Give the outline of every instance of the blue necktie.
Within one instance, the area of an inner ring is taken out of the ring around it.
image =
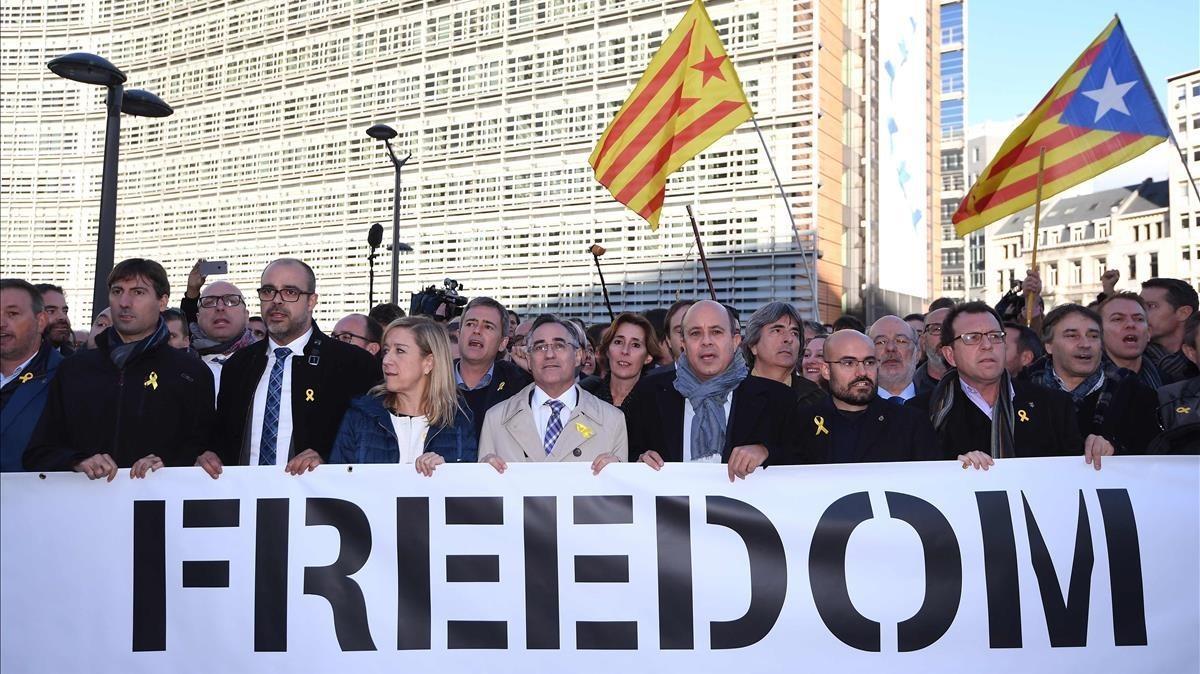
[[[259,465],[275,465],[283,375],[287,360],[292,354],[292,349],[280,347],[274,350],[276,360],[270,373],[259,452]]]
[[[557,400],[550,400],[543,404],[551,406],[552,414],[549,420],[544,438],[544,449],[547,455],[551,454],[554,448],[555,444],[563,429],[563,425],[560,417],[560,413],[565,407],[564,403]]]

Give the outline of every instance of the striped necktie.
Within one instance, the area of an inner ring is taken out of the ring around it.
[[[557,400],[550,400],[543,404],[550,406],[552,413],[548,423],[543,443],[545,452],[549,456],[552,452],[556,442],[562,432],[563,428],[560,413],[565,407],[564,403]]]
[[[275,465],[283,375],[287,360],[293,353],[290,348],[282,347],[274,350],[275,362],[270,373],[259,451],[259,465]]]

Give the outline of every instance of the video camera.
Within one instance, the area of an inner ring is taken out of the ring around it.
[[[458,291],[463,288],[455,279],[446,278],[441,288],[432,285],[417,293],[413,293],[409,315],[417,316],[426,316],[440,322],[446,322],[462,314],[462,308],[468,303],[468,298],[461,296]]]

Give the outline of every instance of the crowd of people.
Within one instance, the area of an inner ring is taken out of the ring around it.
[[[475,297],[452,319],[408,315],[393,303],[341,318],[327,336],[312,318],[319,298],[315,273],[303,260],[282,257],[267,266],[250,297],[232,283],[205,279],[197,263],[175,308],[166,271],[153,260],[135,258],[119,262],[108,277],[109,306],[95,316],[89,331],[73,331],[63,288],[16,279],[0,279],[0,470],[75,471],[112,481],[120,468],[141,479],[162,466],[195,466],[217,480],[226,466],[276,466],[296,476],[326,463],[400,463],[431,476],[442,463],[485,462],[503,474],[510,462],[587,461],[596,474],[612,462],[641,462],[658,471],[668,462],[724,463],[731,481],[769,465],[948,460],[984,470],[1009,457],[1075,456],[1099,469],[1105,456],[1200,452],[1200,316],[1195,288],[1178,279],[1150,278],[1136,292],[1116,290],[1119,274],[1106,273],[1103,292],[1092,305],[1065,304],[1046,310],[1039,301],[1027,326],[1020,300],[997,305],[937,299],[924,314],[881,317],[869,326],[847,314],[829,326],[805,320],[793,305],[772,301],[746,317],[711,299],[691,298],[643,314],[621,313],[610,323],[593,325],[552,315],[522,316],[490,297]],[[1037,296],[1041,283],[1032,272],[1022,288]]]

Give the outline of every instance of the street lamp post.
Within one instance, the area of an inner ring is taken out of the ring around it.
[[[172,115],[173,109],[152,93],[141,90],[124,91],[126,75],[106,59],[92,54],[77,52],[58,57],[48,62],[48,68],[59,77],[78,82],[106,87],[106,126],[93,298],[92,313],[96,314],[108,305],[107,277],[114,263],[116,202],[120,124],[120,114],[124,112],[135,116],[162,117]]]
[[[393,220],[391,254],[391,276],[390,301],[394,304],[398,304],[398,256],[401,249],[401,244],[399,240],[399,206],[401,182],[401,170],[403,166],[411,157],[411,152],[402,159],[397,157],[390,143],[398,134],[392,127],[382,124],[376,124],[367,129],[366,133],[371,137],[384,142],[395,171],[395,178],[393,200]],[[411,247],[405,246],[411,252]]]

